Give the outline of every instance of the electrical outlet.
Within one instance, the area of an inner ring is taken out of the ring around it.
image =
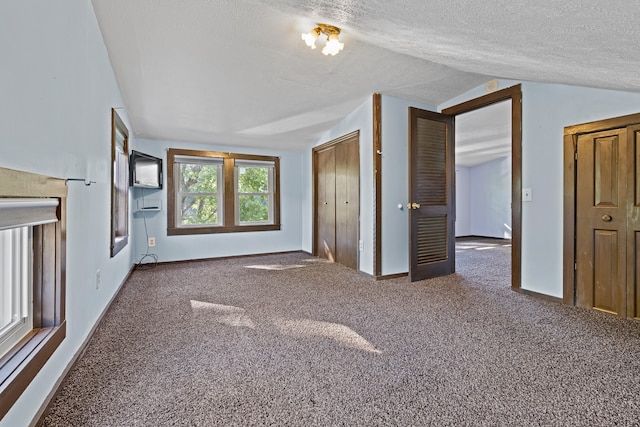
[[[363,241],[361,240],[359,240],[359,251],[363,251],[364,249]]]
[[[532,189],[530,188],[523,188],[522,191],[522,201],[525,202],[531,202],[532,200]]]
[[[101,280],[101,271],[99,268],[96,272],[96,289],[99,289]]]
[[[156,243],[156,241],[155,237],[149,237],[148,240],[148,246],[150,247],[154,247]]]

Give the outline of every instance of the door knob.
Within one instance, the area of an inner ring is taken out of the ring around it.
[[[418,209],[420,208],[420,204],[418,203],[412,202],[414,203],[408,203],[407,206],[408,209]]]
[[[606,214],[601,217],[601,218],[603,221],[608,222],[612,221],[612,217],[610,215]]]

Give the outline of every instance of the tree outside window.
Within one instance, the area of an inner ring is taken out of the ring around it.
[[[199,163],[186,163],[190,160],[182,160],[178,165],[179,170],[177,175],[179,182],[178,202],[179,216],[179,225],[186,226],[219,225],[221,222],[223,201],[221,195],[221,186],[217,185],[220,180],[222,162]]]

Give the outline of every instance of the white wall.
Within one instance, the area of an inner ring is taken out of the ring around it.
[[[406,205],[409,201],[408,152],[409,124],[409,106],[431,111],[437,111],[435,106],[418,103],[398,98],[382,95],[381,106],[382,121],[381,125],[382,137],[382,213],[382,275],[389,275],[407,272],[409,267],[409,220]],[[369,207],[365,212],[373,212],[373,207]],[[398,205],[403,205],[402,209],[398,209]]]
[[[69,183],[67,228],[66,301],[67,337],[13,407],[0,422],[1,427],[17,427],[26,425],[31,421],[132,266],[133,254],[131,243],[114,258],[110,258],[110,116],[112,107],[122,107],[123,103],[91,5],[89,1],[61,0],[53,2],[22,0],[0,2],[0,128],[2,128],[0,166],[62,178],[70,177],[89,178],[97,182],[88,188],[81,183]],[[101,269],[101,288],[96,290],[96,272]],[[128,124],[126,111],[119,110],[124,121]]]
[[[502,238],[511,239],[511,156],[498,159],[471,167],[456,165],[456,237],[465,236],[476,236]]]
[[[507,156],[469,168],[469,179],[470,189],[469,193],[470,227],[471,235],[476,236],[502,238],[511,238],[511,157]]]
[[[470,181],[470,168],[456,165],[456,212],[455,233],[456,237],[473,235],[471,231]]]
[[[161,199],[163,209],[159,212],[134,212],[135,256],[138,261],[147,248],[144,222],[145,216],[149,235],[156,238],[156,246],[148,250],[158,255],[158,260],[162,262],[275,252],[294,251],[300,250],[302,246],[302,208],[300,200],[302,193],[302,152],[294,152],[252,149],[244,149],[220,145],[191,144],[179,142],[138,139],[136,150],[162,158],[165,178],[162,190],[134,189],[134,203],[144,195],[144,199]],[[167,148],[176,148],[275,156],[280,157],[280,197],[281,231],[271,231],[167,236],[167,161]]]
[[[562,257],[563,137],[564,127],[588,122],[640,112],[640,94],[626,92],[561,85],[522,82],[523,99],[522,104],[523,118],[522,187],[532,189],[533,200],[522,204],[522,288],[557,297],[562,297]],[[438,106],[439,110],[486,94],[483,85]],[[499,82],[499,89],[511,86],[520,82],[503,80]]]

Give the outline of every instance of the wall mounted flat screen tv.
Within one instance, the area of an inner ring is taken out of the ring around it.
[[[162,159],[147,154],[132,150],[130,157],[130,185],[134,187],[138,187],[160,189],[162,188],[163,178]]]

